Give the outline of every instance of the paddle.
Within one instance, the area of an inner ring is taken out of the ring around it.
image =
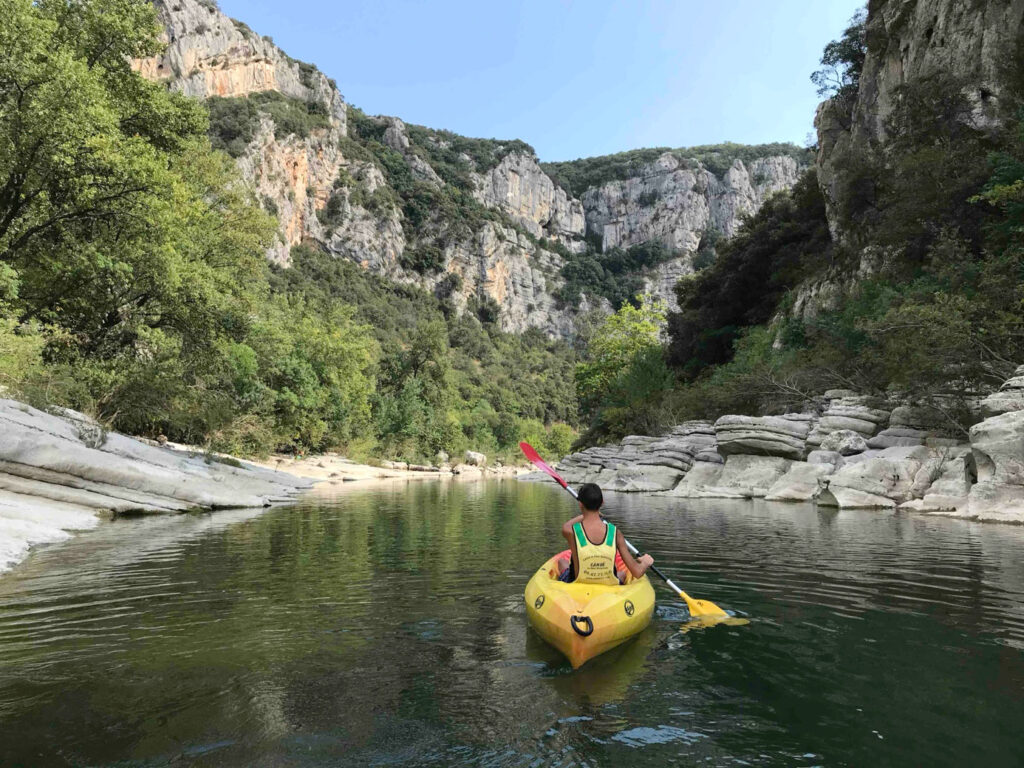
[[[706,621],[732,618],[729,614],[712,602],[692,598],[674,583],[654,565],[649,568],[657,575],[686,602],[688,608],[692,618]],[[575,499],[578,495],[555,471],[542,460],[537,452],[529,443],[521,442],[520,447],[528,460],[536,467],[549,475]],[[625,544],[632,554],[638,555],[639,551],[626,539]]]

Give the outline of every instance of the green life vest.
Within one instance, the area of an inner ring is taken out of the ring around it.
[[[616,585],[620,584],[615,572],[616,536],[616,529],[614,525],[606,522],[607,530],[605,538],[602,543],[595,544],[588,539],[580,521],[573,525],[573,530],[576,537],[578,562],[579,566],[575,581],[581,583]]]

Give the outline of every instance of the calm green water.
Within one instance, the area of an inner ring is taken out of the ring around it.
[[[685,609],[663,590],[653,625],[635,641],[575,672],[529,630],[521,603],[525,581],[560,542],[558,526],[571,513],[570,499],[551,487],[508,481],[476,483],[429,482],[346,488],[291,508],[118,522],[36,555],[0,582],[0,765],[399,766],[444,765],[516,766],[733,765],[919,766],[1024,764],[1024,529],[873,512],[818,512],[808,507],[609,496],[608,514],[688,589],[752,619],[748,626],[684,632]]]

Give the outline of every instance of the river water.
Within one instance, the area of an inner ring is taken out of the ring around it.
[[[0,581],[0,765],[399,766],[444,765],[517,766],[738,765],[917,766],[1024,765],[1024,529],[880,512],[820,511],[804,506],[608,495],[607,514],[689,592],[750,618],[749,625],[687,631],[682,603],[659,585],[655,621],[638,639],[574,671],[527,626],[521,595],[528,577],[561,542],[558,526],[572,513],[571,500],[553,486],[508,481],[470,482],[425,481],[345,488],[274,509],[118,521],[41,551]]]

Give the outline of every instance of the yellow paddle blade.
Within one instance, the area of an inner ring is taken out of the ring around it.
[[[713,619],[719,618],[723,619],[731,617],[724,610],[710,601],[700,600],[692,598],[684,592],[680,591],[679,595],[686,603],[692,618]]]

